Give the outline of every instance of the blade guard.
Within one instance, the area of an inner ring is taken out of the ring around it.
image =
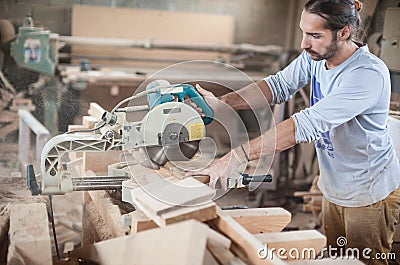
[[[213,121],[214,115],[213,111],[204,99],[192,85],[186,84],[178,84],[174,85],[167,85],[171,88],[178,87],[182,87],[184,91],[178,92],[174,92],[163,94],[161,92],[153,93],[148,95],[148,100],[150,108],[152,108],[157,105],[162,104],[166,102],[170,102],[174,100],[176,96],[180,102],[184,102],[185,97],[187,96],[200,108],[201,108],[205,116],[202,118],[205,125],[209,124]],[[157,86],[164,86],[169,83],[164,80],[157,80],[152,82],[147,86],[147,90],[153,88]]]

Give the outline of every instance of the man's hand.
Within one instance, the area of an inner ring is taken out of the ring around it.
[[[214,189],[218,179],[220,179],[221,185],[223,190],[227,190],[227,178],[235,173],[238,169],[242,163],[238,158],[234,156],[232,152],[230,152],[218,160],[216,160],[207,167],[200,171],[196,170],[187,171],[186,176],[193,176],[206,175],[210,176],[209,186]]]
[[[208,91],[203,88],[198,84],[196,84],[196,88],[199,93],[203,96],[206,102],[211,108],[214,112],[214,113],[219,109],[221,108],[222,103],[223,104],[217,97],[216,98],[212,92]],[[189,105],[193,107],[198,113],[199,111],[200,116],[203,117],[205,116],[202,109],[195,104],[192,100],[188,99],[188,101]]]

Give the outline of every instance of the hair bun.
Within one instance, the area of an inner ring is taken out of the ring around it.
[[[362,5],[360,1],[356,0],[354,2],[354,3],[356,11],[360,11],[362,7]]]

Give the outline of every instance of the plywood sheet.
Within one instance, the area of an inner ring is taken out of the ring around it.
[[[234,31],[234,19],[232,16],[183,12],[124,8],[118,8],[77,5],[72,10],[71,36],[127,39],[146,40],[153,39],[163,41],[173,41],[195,43],[210,43],[229,44],[233,43]],[[178,51],[172,50],[147,50],[135,48],[114,48],[104,47],[74,46],[72,50],[72,54],[78,54],[100,56],[109,56],[129,58],[166,59],[182,60],[205,59],[214,59],[218,53],[212,52]],[[96,61],[99,63],[103,63],[123,65],[134,65],[126,61]]]

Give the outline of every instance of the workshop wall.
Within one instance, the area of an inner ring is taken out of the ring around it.
[[[64,35],[71,35],[71,14],[72,6],[78,4],[103,6],[124,7],[178,11],[231,15],[235,17],[235,43],[241,43],[246,42],[261,45],[271,44],[284,45],[287,25],[290,21],[288,18],[288,4],[290,0],[259,0],[255,1],[241,0],[194,0],[190,1],[178,0],[153,0],[151,1],[141,0],[33,0],[5,0],[0,2],[0,18],[4,18],[12,20],[16,25],[20,25],[27,14],[31,14],[36,23],[47,27],[52,31]]]

